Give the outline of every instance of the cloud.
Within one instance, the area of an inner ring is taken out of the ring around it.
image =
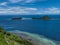
[[[33,3],[39,1],[48,1],[46,0],[8,0],[12,3],[16,3],[20,2],[25,3]]]
[[[37,1],[35,0],[26,0],[25,3],[31,3]]]
[[[37,10],[36,8],[32,8],[22,7],[14,7],[2,8],[0,6],[0,14],[33,14],[33,12]]]
[[[2,2],[1,4],[0,2],[0,6],[7,6],[7,2]]]
[[[33,14],[60,14],[60,8],[53,7],[49,8],[33,8],[29,7],[31,8],[25,7],[10,7],[4,8],[0,7],[0,14],[4,14],[15,15],[16,13],[16,15],[20,14],[18,15],[22,14],[26,15]]]
[[[36,13],[38,14],[60,14],[60,8],[52,7],[50,8],[46,8],[42,10],[44,11],[40,11]]]
[[[22,1],[24,0],[8,0],[12,3],[17,3]]]

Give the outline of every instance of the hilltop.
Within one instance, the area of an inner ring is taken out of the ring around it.
[[[32,43],[26,40],[21,37],[19,37],[13,34],[6,31],[2,28],[0,26],[0,45],[34,45]]]

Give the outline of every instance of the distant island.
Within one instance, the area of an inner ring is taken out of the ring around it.
[[[18,18],[12,18],[12,20],[21,20],[23,18],[20,17],[16,17]]]
[[[43,20],[48,20],[52,19],[48,16],[44,16],[40,18],[33,18],[31,19]]]
[[[44,16],[39,18],[34,17],[30,18],[33,19],[36,20],[34,19],[39,20],[48,20],[53,19],[48,16]],[[16,18],[12,18],[12,20],[18,20],[29,19],[29,18],[18,17]]]
[[[32,43],[27,40],[26,40],[21,37],[15,35],[6,31],[2,28],[0,26],[0,45],[34,45]]]

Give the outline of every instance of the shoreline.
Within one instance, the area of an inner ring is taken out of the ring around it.
[[[25,39],[31,42],[32,43],[34,44],[32,45],[60,45],[60,42],[53,40],[51,40],[41,35],[34,34],[26,32],[19,31],[15,30],[16,31],[9,31],[12,33]]]

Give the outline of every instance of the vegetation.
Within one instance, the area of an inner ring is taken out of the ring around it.
[[[0,27],[0,45],[34,45],[32,43],[22,38],[17,36],[5,31],[4,29]]]
[[[44,16],[39,19],[47,20],[52,19],[48,16]]]
[[[47,20],[52,19],[48,16],[44,16],[40,18],[31,18],[34,19],[43,20]]]

